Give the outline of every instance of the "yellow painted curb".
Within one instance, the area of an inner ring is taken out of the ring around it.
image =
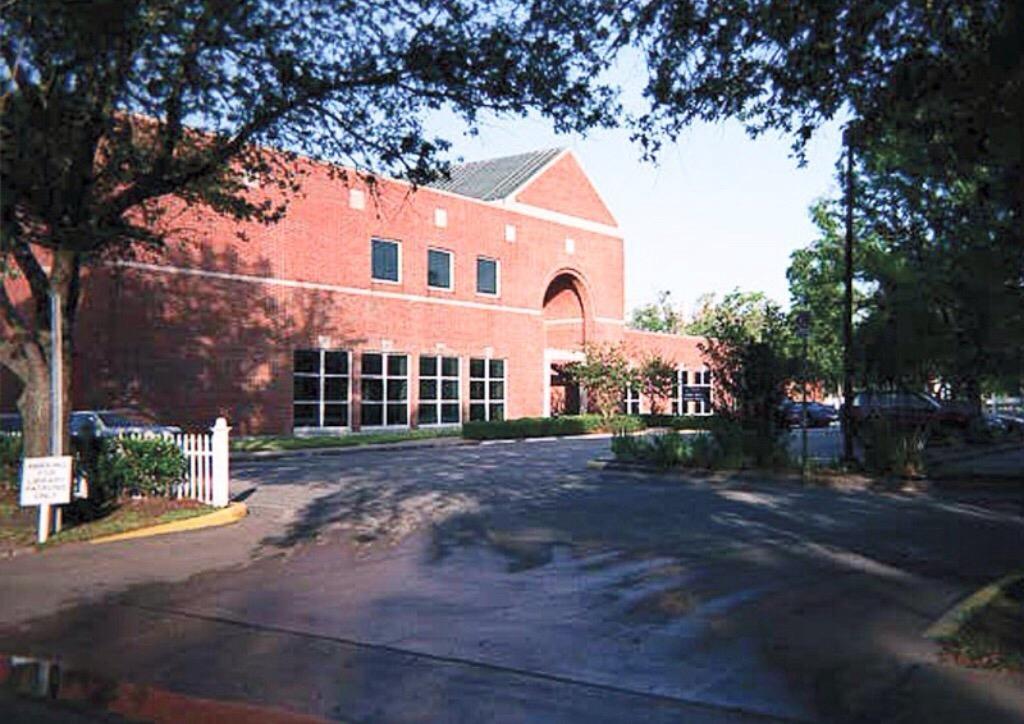
[[[98,544],[161,535],[205,528],[221,526],[237,522],[247,515],[247,506],[242,502],[230,503],[227,507],[208,514],[133,530],[122,533],[105,536],[89,540],[93,544]]]
[[[1021,573],[1011,574],[988,585],[977,591],[952,608],[926,630],[924,636],[929,639],[940,640],[951,638],[956,635],[963,624],[970,618],[971,614],[991,601],[1005,588],[1024,577]]]

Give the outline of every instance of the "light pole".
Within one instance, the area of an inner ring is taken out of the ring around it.
[[[854,461],[852,418],[853,390],[854,383],[853,334],[853,215],[854,193],[853,162],[853,133],[850,125],[846,126],[843,136],[846,155],[845,202],[844,295],[843,326],[843,393],[842,416],[843,440],[843,460],[847,465]]]

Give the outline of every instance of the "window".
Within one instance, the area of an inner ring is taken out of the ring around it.
[[[420,356],[419,361],[419,393],[418,424],[422,426],[445,424],[458,424],[460,420],[460,388],[459,361],[458,357]]]
[[[694,401],[692,410],[694,415],[709,415],[712,413],[711,398],[711,370],[703,369],[694,372],[693,384],[691,387]]]
[[[471,421],[487,420],[496,421],[505,419],[505,403],[506,397],[505,384],[506,370],[504,360],[472,358],[470,362],[470,396],[469,417]]]
[[[362,400],[360,420],[363,427],[384,426],[406,426],[408,422],[408,357],[403,354],[366,353],[362,354],[361,372],[361,382]]]
[[[683,395],[684,390],[688,384],[689,374],[687,370],[683,369],[676,370],[676,378],[672,390],[672,415],[682,415],[686,414],[687,405]]]
[[[300,428],[349,427],[349,352],[341,350],[308,349],[293,351],[293,427]]]
[[[429,287],[452,290],[452,260],[453,256],[451,252],[434,249],[428,249],[428,266],[427,283]]]
[[[481,294],[498,295],[499,291],[499,280],[498,261],[496,260],[484,257],[477,257],[477,292]]]
[[[622,412],[627,415],[641,415],[641,396],[639,391],[630,385],[626,387],[622,408]]]
[[[376,239],[372,239],[371,243],[372,247],[372,278],[379,281],[400,282],[400,246],[399,242]]]

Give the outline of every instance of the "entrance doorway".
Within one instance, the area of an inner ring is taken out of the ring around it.
[[[581,402],[579,386],[571,381],[564,373],[561,366],[557,363],[552,365],[550,376],[550,415],[556,417],[562,415],[576,415],[581,413]]]

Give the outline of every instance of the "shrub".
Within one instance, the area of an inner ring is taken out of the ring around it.
[[[898,425],[885,418],[880,417],[865,421],[859,428],[859,433],[864,449],[864,466],[871,472],[877,474],[895,474],[903,476],[914,476],[924,472],[924,452],[930,433],[930,428],[926,425]]]
[[[22,456],[22,437],[18,435],[0,435],[0,488],[7,487],[13,488],[17,487],[20,475],[20,468]]]
[[[101,452],[98,460],[95,484],[99,493],[117,497],[126,493],[149,495],[169,495],[173,486],[182,480],[187,471],[187,462],[184,455],[173,441],[162,438],[110,438],[103,441]]]
[[[574,435],[598,432],[633,432],[644,428],[644,422],[637,417],[621,416],[604,417],[599,415],[578,415],[547,418],[522,418],[510,420],[485,422],[481,421],[467,422],[463,424],[462,433],[464,438],[478,440],[517,439],[532,437],[544,437]]]

